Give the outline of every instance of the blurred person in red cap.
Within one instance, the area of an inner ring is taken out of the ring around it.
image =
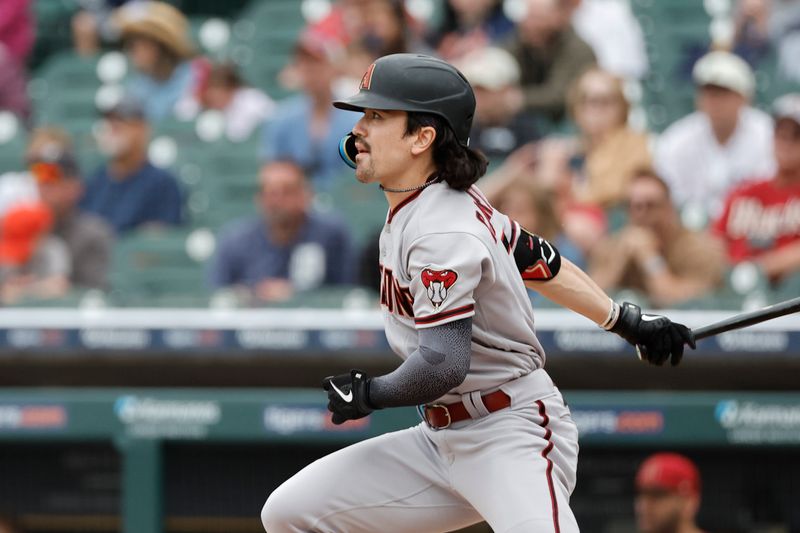
[[[340,74],[339,66],[344,57],[345,50],[339,41],[321,32],[310,29],[301,34],[295,46],[292,62],[281,74],[282,81],[300,90],[299,94],[280,102],[272,118],[264,127],[261,157],[264,163],[281,160],[293,161],[302,167],[317,190],[331,188],[335,179],[347,170],[338,154],[339,140],[352,130],[355,120],[351,113],[333,107],[329,104],[335,97],[333,87]]]
[[[675,453],[661,452],[650,456],[641,464],[637,472],[635,481],[636,487],[635,510],[638,531],[642,533],[702,533],[701,529],[696,525],[695,518],[699,510],[701,493],[701,482],[698,470],[694,463],[685,456]]]
[[[77,286],[88,288],[105,288],[107,284],[107,274],[113,242],[113,230],[102,218],[79,209],[78,203],[85,191],[79,167],[73,153],[72,141],[68,133],[57,127],[41,127],[32,132],[26,154],[27,163],[36,185],[41,202],[48,206],[54,218],[53,233],[64,241],[69,251],[71,261],[70,270],[70,282]]]
[[[46,299],[59,297],[66,293],[70,287],[69,278],[69,252],[63,241],[51,234],[53,215],[49,208],[42,203],[20,204],[12,208],[0,220],[0,300],[4,304],[13,304],[27,298]]]

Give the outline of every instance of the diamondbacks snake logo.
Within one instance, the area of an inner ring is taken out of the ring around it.
[[[427,295],[436,311],[446,299],[449,290],[457,280],[458,276],[456,272],[452,270],[440,270],[424,269],[421,274],[421,279],[424,286],[427,290]]]

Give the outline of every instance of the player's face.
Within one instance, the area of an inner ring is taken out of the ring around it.
[[[684,497],[674,492],[649,490],[638,493],[635,500],[635,509],[637,529],[640,533],[676,533],[681,523],[686,503]]]
[[[388,184],[407,170],[411,160],[411,136],[406,136],[407,113],[400,111],[390,111],[366,109],[362,117],[353,128],[353,133],[357,136],[356,145],[358,152],[356,159],[356,178],[363,183],[379,182],[383,184]]]

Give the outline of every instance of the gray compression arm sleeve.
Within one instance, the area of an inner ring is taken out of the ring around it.
[[[369,402],[377,407],[390,407],[420,405],[435,400],[463,382],[469,370],[471,353],[472,317],[437,326],[419,330],[419,348],[414,352],[394,371],[388,374],[372,378],[369,385]]]

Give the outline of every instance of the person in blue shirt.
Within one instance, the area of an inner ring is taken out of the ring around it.
[[[301,165],[313,182],[316,190],[327,190],[333,187],[337,177],[348,170],[343,164],[338,154],[338,145],[341,138],[351,130],[355,123],[352,113],[333,108],[330,103],[334,98],[331,87],[338,73],[332,59],[336,52],[336,45],[330,40],[312,31],[307,31],[300,38],[295,48],[294,59],[287,72],[286,76],[301,89],[301,93],[280,102],[272,119],[264,126],[261,156],[265,162],[284,159],[296,161]]]
[[[260,189],[255,198],[262,214],[233,222],[223,229],[218,239],[216,254],[211,264],[209,281],[213,288],[244,288],[252,299],[263,302],[274,302],[288,299],[296,292],[328,285],[345,285],[354,282],[355,257],[349,231],[341,219],[331,214],[317,212],[311,209],[313,194],[303,169],[297,163],[286,161],[274,161],[263,166],[259,175]]]
[[[132,68],[132,75],[127,84],[127,91],[143,102],[148,119],[154,124],[172,115],[176,107],[193,97],[195,91],[210,67],[208,60],[198,55],[191,39],[189,24],[184,14],[168,3],[155,1],[137,2],[128,3],[117,10],[114,17],[120,31],[124,50]]]
[[[100,149],[110,157],[109,161],[88,178],[80,207],[85,211],[95,214],[107,221],[118,234],[146,226],[162,225],[175,226],[183,223],[183,209],[184,199],[177,180],[169,171],[155,166],[148,160],[147,154],[150,132],[143,105],[131,96],[126,96],[104,113],[103,129],[98,138]]]

